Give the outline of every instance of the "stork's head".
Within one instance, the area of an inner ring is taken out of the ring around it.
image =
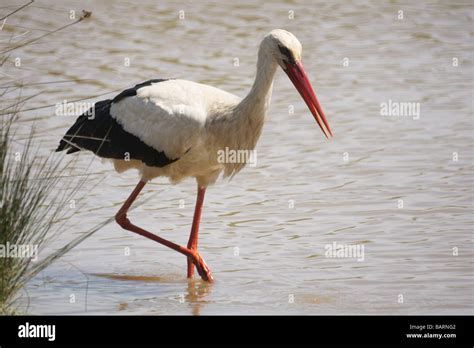
[[[279,29],[275,29],[266,35],[262,43],[265,46],[279,66],[285,71],[304,100],[324,134],[328,139],[332,133],[323,111],[303,67],[301,55],[302,53],[302,46],[298,39],[291,33],[285,30]]]

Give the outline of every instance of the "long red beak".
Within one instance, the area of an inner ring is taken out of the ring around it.
[[[296,60],[295,64],[286,63],[286,69],[285,71],[304,100],[327,139],[328,138],[333,136],[329,125],[322,109],[313,89],[311,84],[308,79],[302,64],[300,61]]]

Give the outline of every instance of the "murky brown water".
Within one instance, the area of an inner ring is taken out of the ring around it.
[[[220,182],[207,192],[199,247],[218,280],[212,285],[185,279],[185,259],[181,255],[109,224],[40,275],[28,285],[31,313],[42,314],[130,314],[396,314],[473,313],[473,126],[472,111],[473,65],[472,4],[468,1],[386,1],[359,1],[349,4],[344,1],[292,1],[276,3],[255,0],[242,2],[200,1],[87,1],[39,1],[7,21],[6,26],[15,24],[15,35],[30,29],[52,29],[69,22],[69,10],[92,10],[92,19],[13,53],[0,72],[31,83],[68,79],[87,79],[82,82],[24,87],[23,96],[41,93],[24,107],[38,107],[110,92],[150,78],[178,77],[211,84],[244,97],[252,84],[258,44],[265,33],[277,27],[292,31],[304,45],[303,59],[334,132],[334,141],[326,141],[295,90],[281,71],[276,78],[270,116],[258,146],[258,166],[244,170],[230,182]],[[113,215],[137,182],[136,173],[115,174],[109,164],[80,153],[75,174],[93,173],[84,187],[77,212],[57,241],[60,245]],[[137,223],[183,245],[187,241],[195,197],[195,184],[193,179],[174,187],[165,180],[156,180],[145,188],[143,199],[152,198],[130,214]],[[25,126],[35,121],[45,154],[52,149],[75,118],[54,116],[54,107],[22,113]],[[325,246],[332,243],[364,245],[364,260],[325,257]],[[381,116],[381,102],[420,102],[420,116]],[[7,40],[11,32],[0,32],[0,40]],[[13,67],[15,57],[21,57],[21,67]],[[239,58],[240,67],[234,66],[234,58]],[[294,19],[288,19],[289,11],[294,11]],[[177,18],[181,9],[186,19]],[[294,105],[294,115],[287,112]]]

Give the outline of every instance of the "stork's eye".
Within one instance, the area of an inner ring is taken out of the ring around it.
[[[286,57],[288,61],[291,65],[295,65],[296,63],[296,61],[294,57],[292,52],[286,47],[279,45],[278,46],[278,47],[282,55]]]

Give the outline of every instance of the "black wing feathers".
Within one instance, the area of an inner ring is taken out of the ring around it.
[[[180,158],[172,159],[168,158],[165,153],[145,144],[140,138],[125,131],[121,125],[110,115],[110,108],[113,103],[127,97],[136,95],[138,89],[156,82],[160,82],[165,80],[150,80],[124,91],[111,100],[110,99],[97,102],[94,107],[94,113],[92,118],[90,111],[78,117],[75,123],[67,132],[63,137],[56,151],[60,151],[67,150],[68,154],[83,150],[90,150],[100,157],[116,159],[127,159],[127,158],[139,160],[150,166],[162,167],[174,162]]]

